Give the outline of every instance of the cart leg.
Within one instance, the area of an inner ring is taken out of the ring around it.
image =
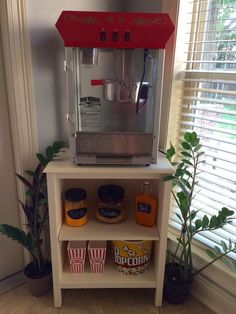
[[[54,304],[55,308],[61,308],[62,304],[62,293],[61,289],[54,289]]]
[[[154,302],[156,307],[161,307],[162,305],[162,288],[160,292],[160,289],[156,289],[155,292],[155,298]]]

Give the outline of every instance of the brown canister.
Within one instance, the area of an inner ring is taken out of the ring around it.
[[[100,221],[107,223],[111,223],[111,224],[120,222],[126,219],[127,217],[127,209],[125,205],[124,198],[125,193],[123,188],[121,186],[113,184],[108,184],[100,187],[99,186],[98,193],[99,203],[96,208],[95,211],[95,217]]]

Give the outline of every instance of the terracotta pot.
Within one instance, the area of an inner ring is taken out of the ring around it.
[[[44,273],[42,274],[35,273],[34,268],[34,264],[31,262],[26,266],[24,270],[24,274],[26,278],[27,283],[29,292],[34,296],[36,297],[40,297],[45,295],[51,290],[52,284],[52,274],[51,263],[47,263],[44,270]]]
[[[164,299],[169,303],[174,304],[181,304],[185,302],[189,295],[191,290],[192,281],[194,281],[190,279],[187,283],[182,283],[180,279],[180,265],[178,264],[168,264],[165,269],[164,287],[163,294]]]

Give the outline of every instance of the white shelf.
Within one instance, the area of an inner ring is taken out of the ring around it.
[[[76,274],[71,272],[69,263],[68,259],[66,262],[61,276],[60,287],[65,289],[76,288],[138,288],[156,288],[156,278],[154,273],[153,264],[150,264],[143,274],[139,275],[126,275],[116,270],[116,269],[109,259],[108,260],[105,266],[105,270],[103,274],[95,274],[91,273],[89,267],[88,262],[85,268],[85,272],[82,274]]]
[[[89,217],[88,222],[86,225],[79,227],[70,227],[64,223],[61,228],[59,235],[59,241],[80,240],[142,240],[159,240],[159,235],[156,227],[147,227],[136,224],[134,217],[130,216],[125,221],[115,224],[111,224],[103,223],[99,221],[94,217]]]
[[[80,179],[156,179],[161,178],[165,175],[172,174],[173,172],[167,159],[163,154],[159,153],[158,161],[156,165],[142,166],[133,166],[105,165],[107,166],[99,165],[94,165],[90,166],[86,165],[75,165],[70,162],[66,156],[62,156],[57,160],[50,162],[46,167],[44,171],[46,173],[56,173],[58,178],[65,179],[69,178],[71,179],[75,178]]]

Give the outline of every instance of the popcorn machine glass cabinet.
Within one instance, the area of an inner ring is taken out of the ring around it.
[[[70,111],[74,113],[74,119],[69,119],[69,123],[73,123],[71,127],[74,138],[71,143],[74,147],[74,154],[81,157],[87,163],[92,158],[97,163],[105,161],[107,163],[133,163],[148,164],[152,162],[153,138],[155,126],[154,122],[158,123],[158,116],[159,108],[155,108],[157,80],[158,66],[158,50],[138,49],[79,48],[67,48],[67,59],[66,64],[71,64],[73,71],[67,71],[68,91]]]

